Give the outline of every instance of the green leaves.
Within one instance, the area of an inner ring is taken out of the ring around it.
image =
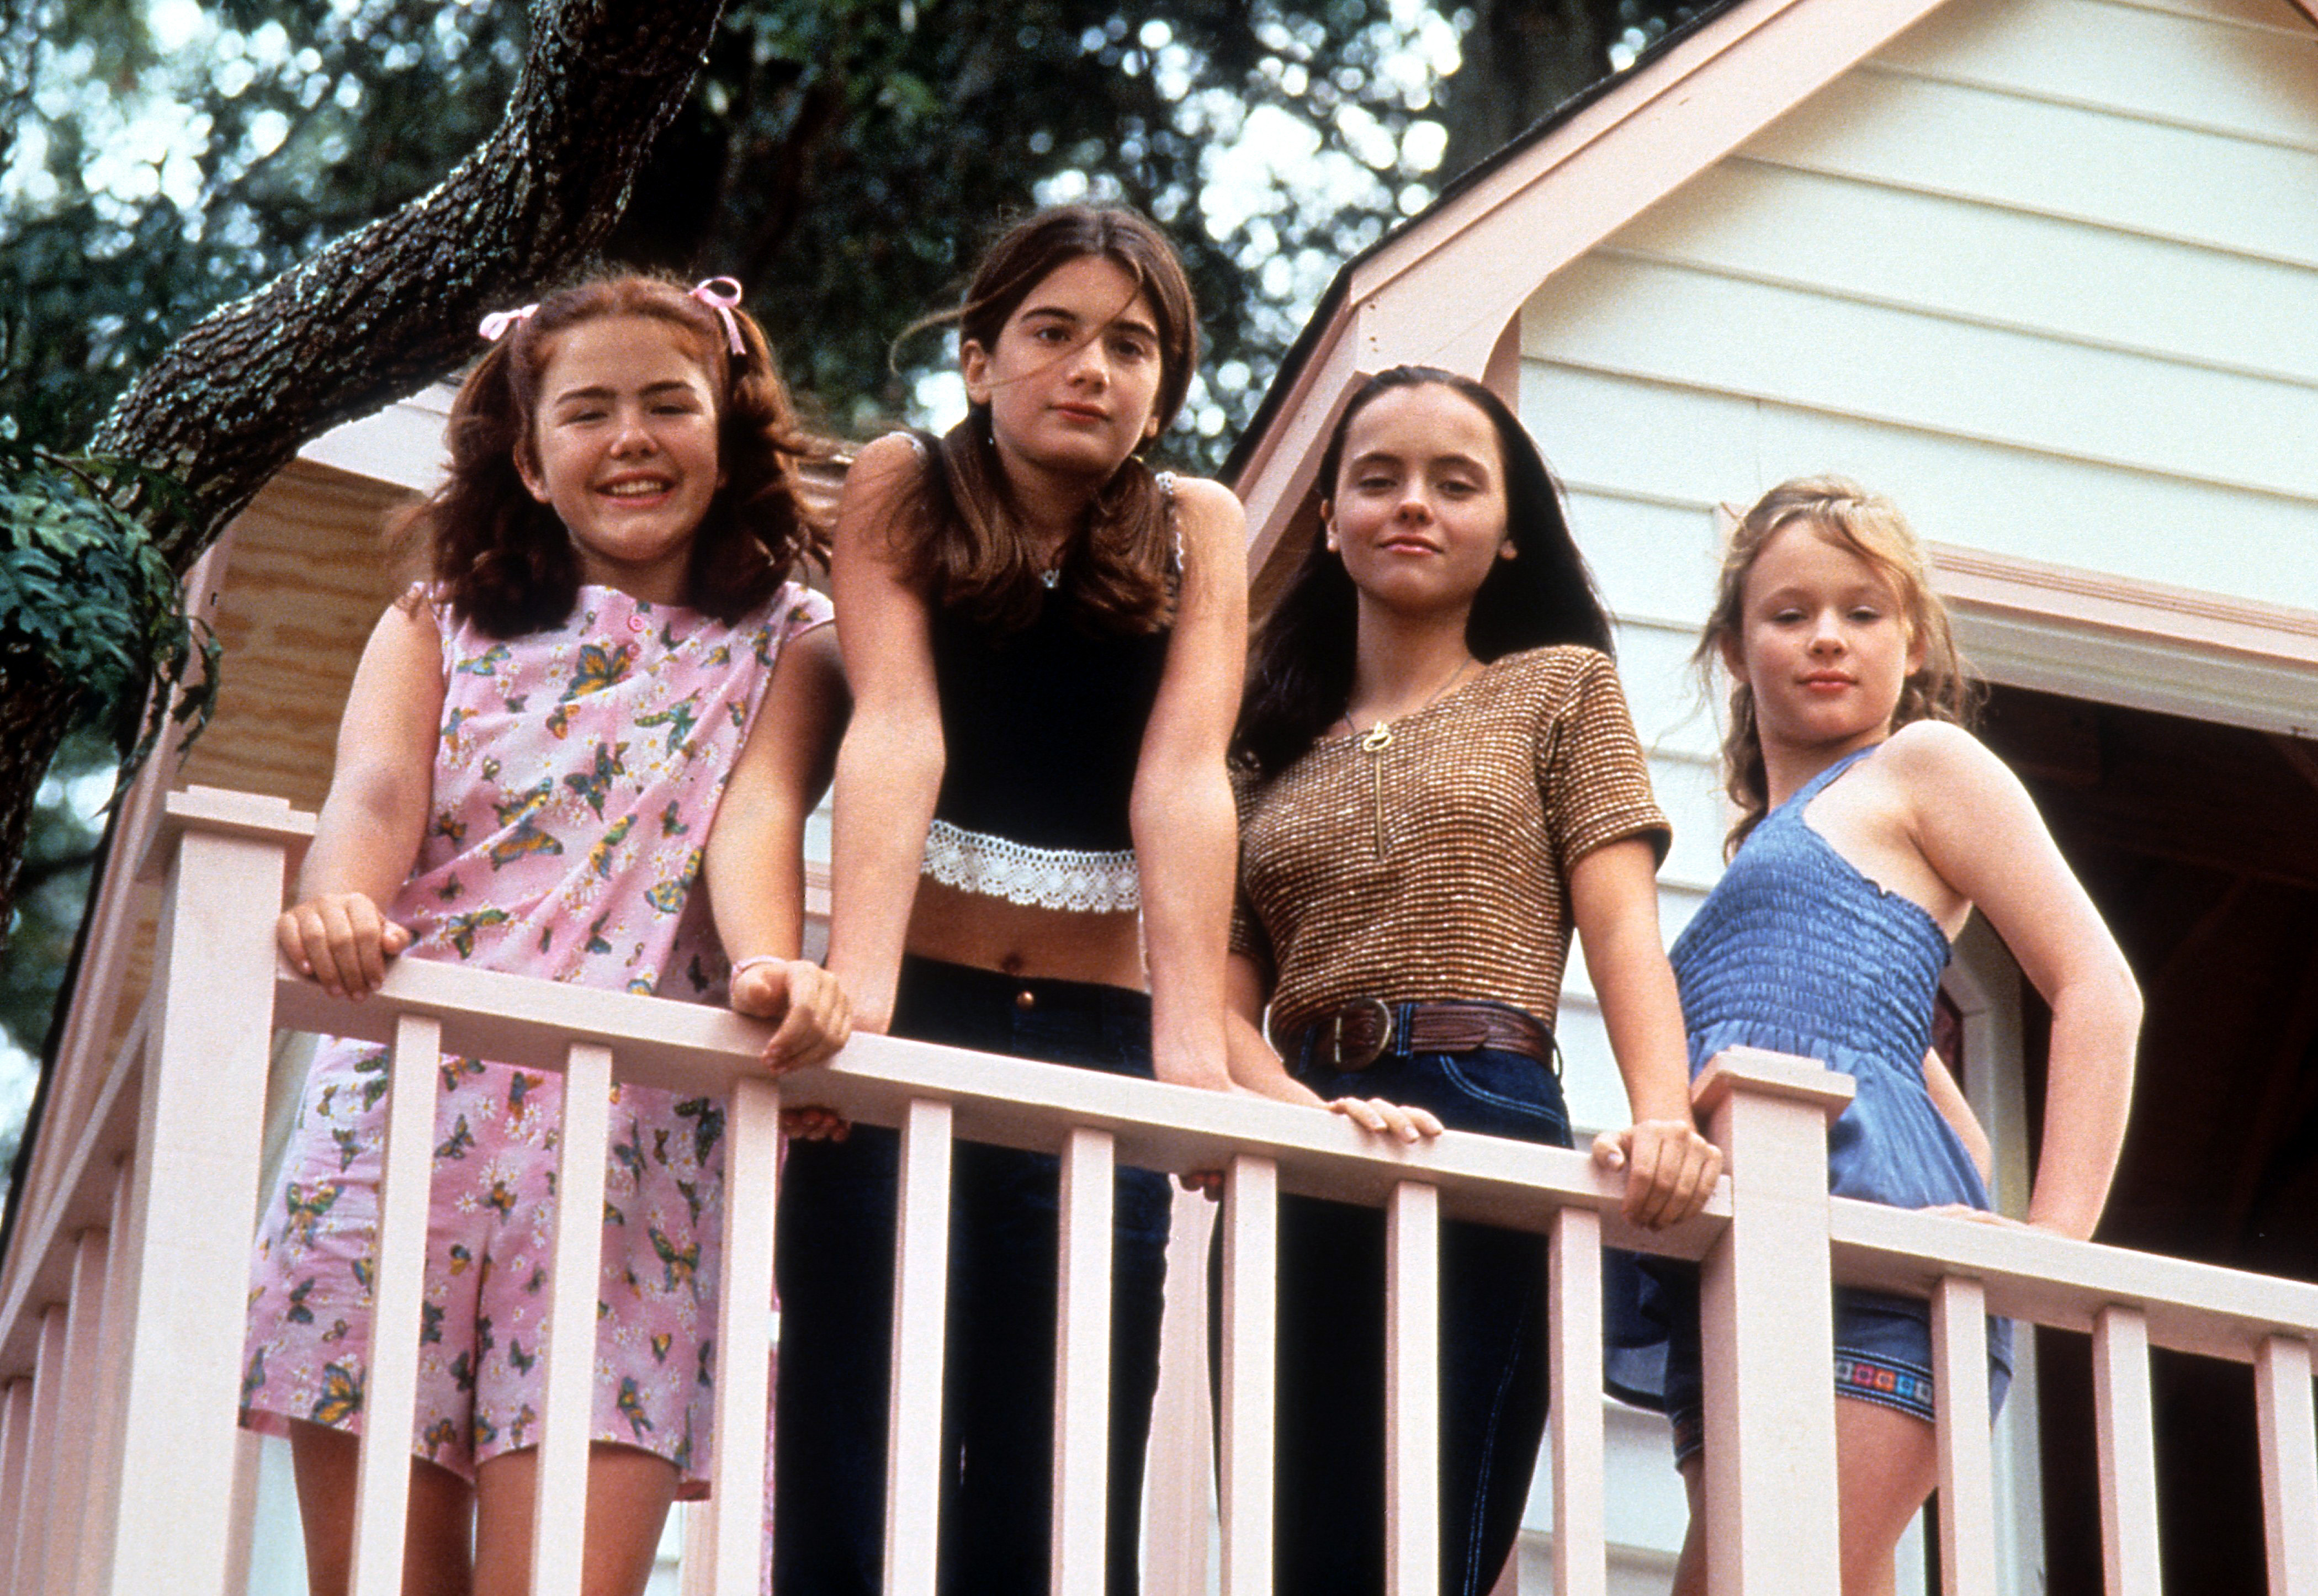
[[[13,422],[0,422],[0,673],[44,675],[75,688],[76,723],[108,729],[115,743],[124,777],[146,758],[167,720],[205,725],[217,691],[219,647],[213,634],[183,612],[179,585],[153,539],[151,528],[181,521],[193,514],[193,502],[181,483],[130,461],[63,456],[17,438]]]

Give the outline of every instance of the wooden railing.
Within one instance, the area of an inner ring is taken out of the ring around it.
[[[1054,1589],[1101,1591],[1111,1178],[1115,1166],[1226,1170],[1219,1424],[1222,1592],[1251,1596],[1270,1591],[1275,1215],[1283,1190],[1375,1205],[1388,1214],[1388,1592],[1428,1592],[1437,1569],[1436,1296],[1440,1220],[1480,1218],[1550,1237],[1555,1588],[1567,1596],[1605,1591],[1599,1248],[1617,1244],[1703,1263],[1712,1568],[1716,1596],[1834,1592],[1837,1582],[1829,1296],[1836,1280],[1930,1296],[1937,1346],[1944,1578],[1951,1593],[1997,1590],[1981,1313],[2089,1331],[2095,1337],[2108,1590],[2125,1596],[2157,1590],[2157,1523],[2147,1351],[2152,1343],[2256,1365],[2273,1592],[2318,1593],[2318,1460],[2310,1384],[2318,1287],[1826,1197],[1825,1127],[1850,1085],[1807,1061],[1737,1053],[1715,1063],[1697,1096],[1731,1174],[1703,1215],[1667,1233],[1636,1233],[1618,1215],[1619,1187],[1578,1153],[1464,1134],[1401,1149],[1311,1110],[880,1037],[858,1037],[833,1064],[775,1085],[752,1072],[761,1027],[713,1009],[405,960],[370,1002],[346,1005],[277,969],[271,939],[288,861],[312,823],[262,799],[202,791],[169,799],[162,959],[149,1019],[42,1163],[0,1307],[0,1591],[238,1593],[246,1575],[250,1450],[234,1426],[268,1045],[277,1027],[363,1036],[393,1045],[373,1348],[357,1493],[355,1592],[398,1590],[409,1430],[418,1357],[422,1233],[440,1050],[568,1072],[560,1211],[552,1324],[593,1324],[608,1084],[615,1079],[730,1098],[714,1498],[687,1537],[686,1591],[734,1596],[758,1590],[778,1104],[784,1089],[903,1136],[885,1588],[895,1596],[933,1593],[949,1157],[958,1137],[1063,1154]],[[591,1352],[567,1357],[549,1336],[534,1591],[575,1592]],[[1198,1448],[1163,1437],[1152,1471],[1207,1468]]]

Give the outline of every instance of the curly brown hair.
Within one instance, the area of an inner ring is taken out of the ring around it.
[[[1931,586],[1927,551],[1896,504],[1837,474],[1791,479],[1769,490],[1738,521],[1725,551],[1715,601],[1692,659],[1706,690],[1712,694],[1714,670],[1743,636],[1746,579],[1766,544],[1783,528],[1801,521],[1866,561],[1888,583],[1898,603],[1910,643],[1922,645],[1922,664],[1905,677],[1890,729],[1928,718],[1969,725],[1982,695],[1955,642],[1946,610]],[[1751,688],[1742,681],[1731,683],[1728,721],[1721,749],[1726,793],[1740,811],[1726,836],[1725,856],[1732,855],[1768,811],[1767,775]]]
[[[1172,423],[1185,398],[1200,351],[1193,291],[1173,246],[1154,222],[1126,208],[1060,205],[1038,211],[1008,229],[984,255],[960,307],[919,321],[903,334],[955,322],[961,340],[993,349],[1009,318],[1049,273],[1080,257],[1101,256],[1120,267],[1147,298],[1157,325],[1162,374],[1153,412],[1161,433]],[[909,578],[935,599],[1002,633],[1029,624],[1040,606],[1041,574],[1010,500],[986,405],[978,405],[942,438],[925,437],[929,458],[910,512],[900,517],[900,564]],[[1094,496],[1083,531],[1064,551],[1061,591],[1078,616],[1094,630],[1131,634],[1156,630],[1171,616],[1172,509],[1150,467],[1131,455]]]
[[[719,462],[724,479],[693,536],[684,602],[723,622],[735,622],[765,602],[805,559],[826,561],[829,532],[798,495],[798,463],[831,455],[831,445],[803,431],[761,327],[744,310],[731,312],[745,347],[732,354],[718,311],[675,279],[633,272],[592,276],[550,294],[499,336],[463,381],[451,410],[446,436],[452,461],[443,485],[398,523],[400,536],[427,545],[433,578],[450,606],[490,636],[508,638],[558,624],[572,612],[582,577],[579,554],[558,516],[526,489],[517,456],[536,472],[537,409],[541,383],[561,333],[585,321],[623,316],[653,318],[673,325],[692,337],[717,401]]]

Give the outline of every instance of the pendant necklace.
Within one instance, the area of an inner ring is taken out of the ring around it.
[[[1382,820],[1381,767],[1383,753],[1393,744],[1394,735],[1389,719],[1379,718],[1363,733],[1352,722],[1348,707],[1342,719],[1348,731],[1358,738],[1358,747],[1367,757],[1371,778],[1372,818],[1376,857],[1384,858],[1387,852]],[[1476,662],[1469,657],[1460,661],[1450,677],[1421,705],[1397,718],[1411,718],[1424,713],[1442,699],[1464,677],[1468,666]]]

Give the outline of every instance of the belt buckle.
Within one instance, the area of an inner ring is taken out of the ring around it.
[[[1342,1006],[1331,1018],[1330,1041],[1335,1069],[1352,1072],[1369,1067],[1391,1046],[1395,1030],[1393,1010],[1381,1000],[1371,996],[1356,999]],[[1346,1016],[1373,1017],[1376,1035],[1372,1045],[1348,1049],[1344,1034]]]

